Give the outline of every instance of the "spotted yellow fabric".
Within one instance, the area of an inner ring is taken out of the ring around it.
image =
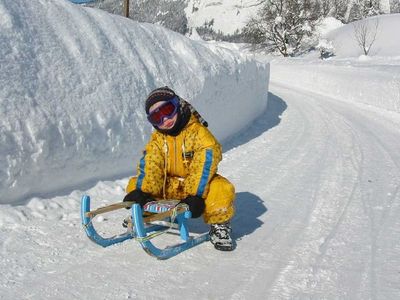
[[[209,184],[210,186],[208,194],[205,200],[205,210],[203,216],[204,221],[208,224],[219,224],[230,220],[234,216],[235,210],[234,206],[235,190],[233,185],[225,178],[220,175],[216,174],[211,180]],[[175,177],[168,177],[166,188],[166,199],[183,199],[183,182],[181,178]],[[135,189],[138,177],[136,176],[130,178],[126,191],[129,192]],[[158,200],[163,198],[159,195],[154,195]]]
[[[129,192],[135,189],[140,189],[158,199],[183,199],[190,195],[196,195],[205,199],[206,205],[204,216],[205,222],[211,224],[224,222],[232,218],[234,214],[234,208],[233,204],[235,195],[234,187],[227,179],[217,174],[217,167],[222,158],[222,148],[210,131],[199,122],[193,115],[186,127],[175,137],[154,131],[146,147],[137,169],[137,176],[130,179],[126,191]]]

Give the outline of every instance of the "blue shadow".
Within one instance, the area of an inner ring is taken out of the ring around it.
[[[231,221],[232,227],[232,235],[235,240],[239,239],[244,236],[248,235],[255,231],[258,228],[262,226],[263,222],[257,218],[264,214],[268,211],[263,200],[257,196],[249,192],[240,192],[236,193],[235,206],[236,211],[235,215]],[[198,234],[206,232],[210,230],[210,225],[204,223],[203,219],[202,217],[188,220],[189,228],[190,232]]]
[[[268,93],[268,99],[267,106],[263,113],[256,119],[247,127],[234,135],[223,142],[223,148],[224,152],[228,151],[233,148],[240,146],[261,135],[270,129],[280,124],[282,114],[287,108],[287,104],[279,97],[272,93]]]
[[[252,233],[262,226],[263,222],[257,218],[264,214],[268,211],[264,201],[259,197],[249,192],[240,192],[236,194],[235,206],[236,208],[236,213],[232,221],[232,235],[236,240],[241,238]]]

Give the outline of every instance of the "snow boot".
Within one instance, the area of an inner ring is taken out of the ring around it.
[[[230,251],[234,250],[234,243],[231,237],[231,227],[229,222],[224,222],[226,223],[218,224],[213,224],[212,223],[211,228],[209,233],[211,242],[217,250],[226,251]]]

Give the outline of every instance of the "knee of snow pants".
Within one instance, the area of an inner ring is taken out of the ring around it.
[[[137,177],[135,176],[130,178],[127,186],[125,190],[126,192],[127,193],[128,193],[136,189],[136,187]]]
[[[235,192],[234,186],[224,177],[216,174],[210,182],[210,189],[205,201],[206,207],[203,215],[204,221],[208,224],[218,224],[223,223],[230,220],[234,216],[235,210],[234,206]]]
[[[209,184],[210,185],[209,192],[205,200],[205,210],[203,216],[205,223],[210,224],[219,224],[230,220],[234,216],[235,210],[234,206],[235,192],[234,186],[225,178],[222,176],[217,174],[212,179]],[[176,177],[168,177],[166,187],[166,197],[169,199],[177,199],[181,200],[188,196],[183,193],[183,179]],[[126,192],[128,193],[136,188],[137,177],[131,177],[126,188]],[[162,199],[163,195],[152,195],[153,197]]]

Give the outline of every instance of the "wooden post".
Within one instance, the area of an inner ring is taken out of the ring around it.
[[[129,18],[129,0],[124,0],[124,16],[128,18]]]

